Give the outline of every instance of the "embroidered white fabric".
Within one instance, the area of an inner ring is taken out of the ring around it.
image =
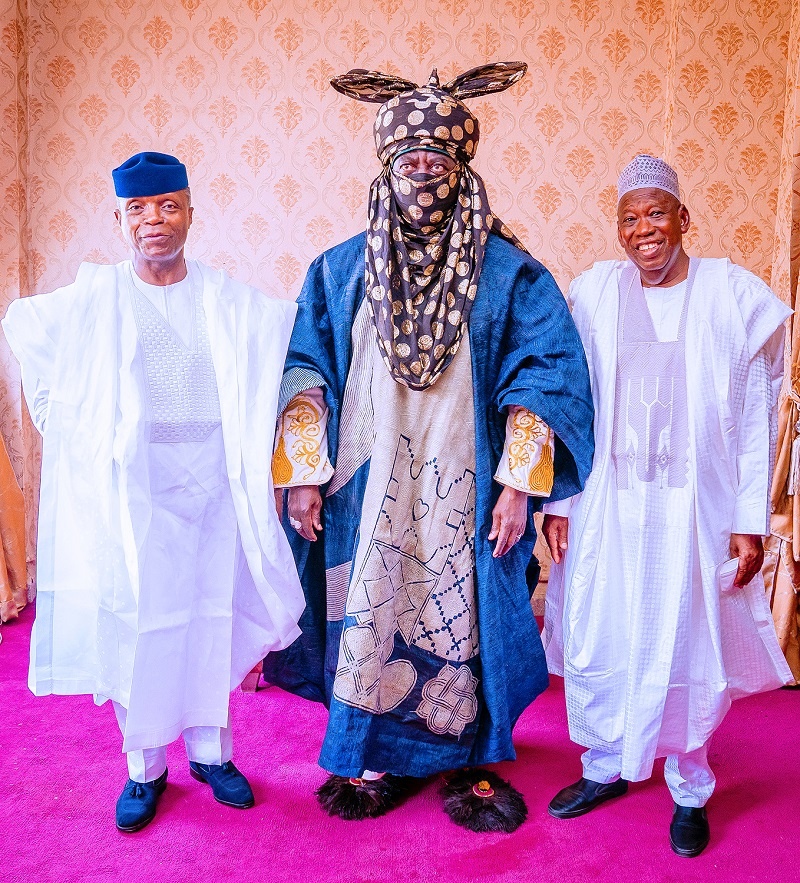
[[[190,294],[194,320],[194,331],[190,345],[184,343],[170,324],[135,284],[131,284],[132,302],[145,368],[151,419],[150,442],[155,443],[199,442],[206,441],[221,421],[220,406],[207,329],[198,286],[190,274]]]
[[[334,472],[328,456],[327,426],[329,410],[325,404],[323,390],[319,387],[307,389],[293,397],[284,410],[279,420],[273,462],[273,481],[275,489],[302,486],[322,485],[329,481]],[[275,461],[282,461],[278,466]]]
[[[536,497],[548,497],[552,489],[554,475],[553,464],[555,455],[554,436],[548,425],[535,414],[521,406],[510,406],[507,419],[504,447],[494,477],[497,482]],[[539,470],[545,454],[545,447],[549,450],[549,467],[544,470]]]
[[[665,162],[659,158],[646,154],[639,154],[623,169],[618,180],[618,202],[628,192],[642,188],[655,188],[663,190],[671,194],[681,201],[677,172]]]
[[[618,774],[633,782],[650,776],[655,757],[690,754],[709,739],[736,697],[777,687],[791,676],[777,644],[760,574],[744,589],[728,597],[720,594],[715,568],[728,557],[731,528],[760,534],[767,526],[765,507],[769,489],[768,441],[781,372],[782,323],[787,311],[758,278],[722,259],[696,260],[696,295],[685,294],[688,310],[683,323],[667,313],[682,313],[680,299],[674,297],[656,319],[639,298],[624,309],[632,265],[598,263],[572,285],[573,318],[587,348],[596,411],[594,469],[583,492],[571,501],[569,547],[562,564],[550,568],[544,641],[551,672],[564,675],[570,735],[574,741],[615,761],[593,765],[589,779],[606,782]],[[668,327],[677,329],[687,355],[680,367],[681,391],[666,383],[668,365],[651,350],[670,347]],[[644,395],[625,397],[623,413],[615,415],[620,373],[627,374],[626,392],[637,386]],[[617,449],[623,456],[632,442],[632,464],[621,458],[627,482],[621,487],[612,442],[626,442]],[[686,774],[670,764],[666,771],[682,791]],[[631,415],[631,405],[642,411],[645,401],[651,408],[646,417]],[[739,527],[739,502],[752,518]],[[620,365],[636,344],[635,364]],[[659,374],[659,395],[647,393]],[[684,440],[690,426],[688,457]],[[684,394],[687,414],[681,416]]]

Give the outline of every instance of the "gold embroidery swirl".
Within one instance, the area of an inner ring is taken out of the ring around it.
[[[511,432],[512,440],[508,447],[509,469],[512,470],[529,465],[531,461],[531,457],[536,451],[536,440],[544,434],[544,426],[537,416],[526,409],[520,408],[512,415]]]
[[[320,424],[320,413],[306,398],[296,397],[294,406],[287,414],[289,421],[288,430],[299,439],[292,445],[292,459],[297,463],[308,467],[309,471],[303,476],[302,480],[308,479],[318,467],[321,461],[320,448],[321,429]]]

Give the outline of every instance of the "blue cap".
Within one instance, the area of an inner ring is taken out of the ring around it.
[[[116,196],[123,198],[144,197],[179,191],[189,187],[186,166],[173,156],[156,152],[142,152],[133,156],[112,171],[112,175]]]

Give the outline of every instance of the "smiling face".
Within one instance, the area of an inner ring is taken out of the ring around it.
[[[120,199],[115,215],[122,231],[124,239],[132,249],[134,267],[138,275],[146,281],[151,281],[150,277],[156,277],[154,284],[168,284],[160,280],[166,275],[171,278],[176,271],[185,274],[183,250],[192,220],[193,210],[188,189],[152,196]]]
[[[674,286],[688,277],[689,259],[682,247],[682,235],[688,231],[690,222],[688,210],[671,194],[658,188],[644,188],[627,192],[618,204],[618,238],[629,259],[639,268],[643,287]]]

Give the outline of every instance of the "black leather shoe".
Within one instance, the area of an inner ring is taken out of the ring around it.
[[[154,781],[146,783],[139,783],[129,779],[116,803],[116,826],[121,832],[129,833],[141,830],[155,818],[158,799],[165,789],[167,780],[167,770]]]
[[[709,825],[705,808],[687,807],[676,805],[669,830],[671,848],[677,854],[684,857],[694,857],[700,854],[708,844],[710,839]]]
[[[551,816],[561,819],[573,818],[587,813],[603,802],[625,794],[628,789],[628,782],[622,778],[607,784],[593,782],[582,777],[578,782],[563,789],[552,799],[548,807],[548,811]]]
[[[231,760],[221,765],[210,765],[190,762],[190,775],[198,781],[208,783],[211,787],[214,798],[220,803],[237,808],[251,808],[255,802],[253,793],[247,779],[234,765]]]

